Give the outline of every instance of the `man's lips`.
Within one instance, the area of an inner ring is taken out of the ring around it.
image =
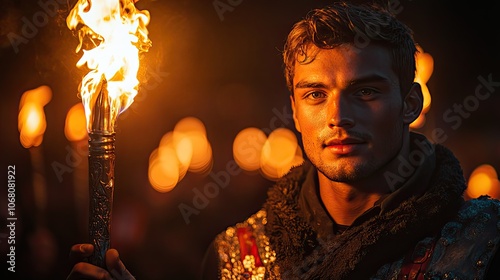
[[[330,151],[335,154],[342,155],[348,154],[353,152],[357,149],[358,149],[367,142],[363,140],[358,138],[353,138],[347,137],[349,138],[330,139],[325,143],[325,147]]]
[[[346,137],[348,138],[337,138],[328,140],[325,145],[327,146],[340,145],[358,144],[362,144],[367,142],[361,139],[357,138]]]

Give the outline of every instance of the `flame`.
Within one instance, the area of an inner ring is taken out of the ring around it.
[[[430,92],[426,84],[432,75],[434,63],[433,57],[429,53],[425,53],[421,46],[417,46],[418,51],[416,55],[416,73],[415,77],[414,82],[419,83],[421,86],[423,97],[423,108],[421,113],[415,121],[410,124],[410,128],[419,128],[423,126],[425,122],[425,115],[430,108],[431,102],[431,97]]]
[[[65,127],[64,131],[66,138],[70,141],[80,141],[86,139],[88,136],[85,125],[86,120],[85,119],[85,115],[84,108],[81,102],[71,107],[67,114],[65,123]]]
[[[27,91],[22,95],[19,106],[18,123],[18,129],[20,133],[20,141],[23,147],[27,148],[39,146],[42,142],[44,133],[47,125],[43,107],[50,102],[53,94],[49,86],[41,86],[40,87]]]
[[[137,94],[139,82],[137,78],[137,74],[139,67],[139,54],[148,51],[151,44],[146,27],[149,23],[150,17],[148,10],[137,10],[133,0],[100,0],[96,1],[86,0],[79,0],[70,12],[66,20],[69,30],[78,30],[79,42],[75,52],[83,50],[83,54],[76,65],[80,68],[86,65],[89,70],[81,82],[79,91],[84,105],[87,121],[87,130],[91,130],[90,118],[98,96],[100,86],[106,81],[106,88],[109,94],[110,114],[111,127],[113,127],[117,116],[132,104],[134,98]],[[84,49],[84,45],[90,45],[90,49]]]

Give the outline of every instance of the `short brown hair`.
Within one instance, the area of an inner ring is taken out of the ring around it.
[[[307,57],[307,48],[313,45],[322,49],[331,49],[347,43],[361,48],[372,42],[386,47],[391,51],[392,59],[392,66],[399,79],[400,88],[402,96],[408,93],[414,80],[416,67],[415,62],[416,47],[411,29],[394,17],[388,10],[378,6],[370,5],[355,5],[343,2],[339,2],[326,7],[310,11],[305,18],[294,25],[287,38],[283,53],[285,68],[285,75],[288,88],[293,96],[293,85],[294,67],[296,62],[305,63],[312,61],[315,57]],[[299,56],[304,57],[299,62]]]

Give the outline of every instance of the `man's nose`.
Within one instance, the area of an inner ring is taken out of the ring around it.
[[[328,125],[330,128],[337,127],[341,127],[345,128],[354,126],[355,122],[352,114],[352,110],[350,102],[346,98],[342,96],[333,96],[328,105],[328,115],[329,113]]]

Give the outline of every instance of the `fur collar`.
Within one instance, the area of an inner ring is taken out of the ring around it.
[[[398,260],[413,247],[415,243],[425,237],[434,235],[446,221],[456,213],[463,202],[462,194],[466,187],[461,168],[458,161],[449,150],[440,145],[435,145],[436,168],[430,180],[430,187],[423,195],[407,199],[394,209],[372,218],[360,225],[349,229],[339,235],[333,236],[327,240],[318,240],[312,227],[305,221],[298,206],[300,190],[308,170],[303,165],[295,168],[268,191],[268,199],[264,206],[267,212],[266,232],[276,253],[276,264],[279,266],[284,279],[366,279],[375,274],[378,268],[387,263]]]

